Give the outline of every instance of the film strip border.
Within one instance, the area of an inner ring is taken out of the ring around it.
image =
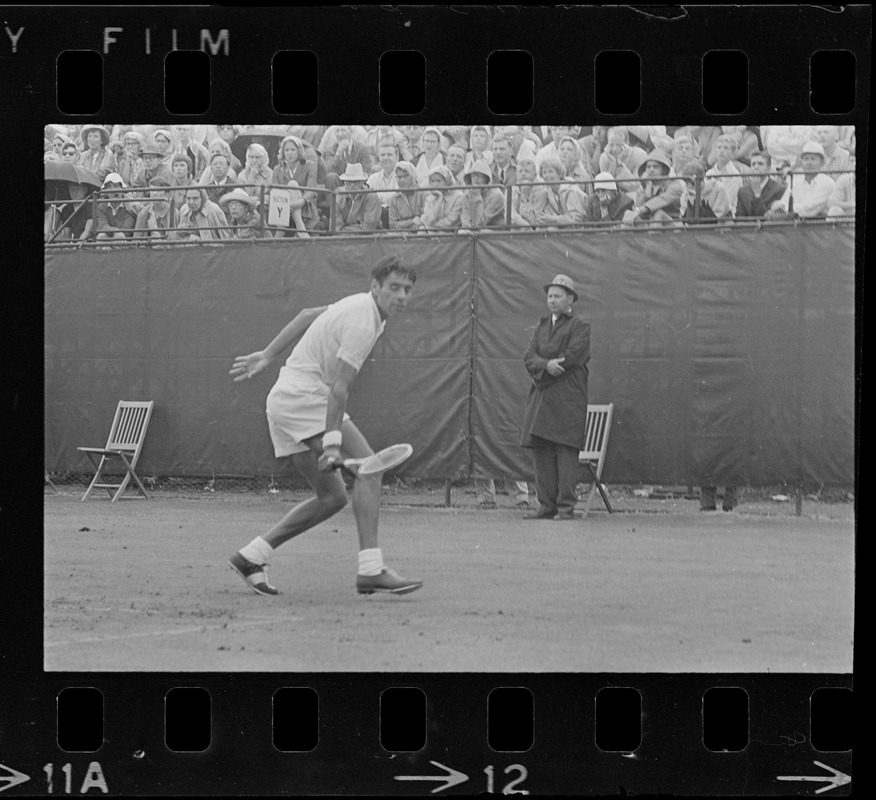
[[[730,121],[744,113],[764,124],[814,112],[830,120],[860,108],[868,86],[870,8],[689,6],[641,8],[367,7],[354,8],[248,9],[190,8],[156,15],[149,9],[104,9],[89,15],[76,8],[16,9],[7,15],[0,44],[4,65],[0,87],[14,117],[39,104],[49,114],[86,115],[134,110],[143,115],[214,115],[253,119],[281,115],[300,121],[347,117],[354,106],[363,119],[436,117],[497,120],[512,114],[522,122],[580,118],[604,121],[717,118]]]
[[[675,675],[407,676],[401,680],[386,676],[344,674],[330,677],[276,676],[94,678],[71,682],[53,678],[14,697],[5,694],[0,704],[3,728],[0,790],[16,787],[16,794],[315,794],[591,794],[642,793],[697,795],[848,793],[851,780],[851,679],[834,676]]]

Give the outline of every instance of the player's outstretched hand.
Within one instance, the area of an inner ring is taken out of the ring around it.
[[[330,472],[332,469],[334,464],[341,461],[340,447],[326,447],[323,452],[318,461],[318,467],[321,472]]]
[[[236,357],[232,368],[228,374],[235,376],[233,381],[238,382],[251,378],[267,368],[270,363],[270,359],[265,355],[264,351],[258,351],[248,355]]]

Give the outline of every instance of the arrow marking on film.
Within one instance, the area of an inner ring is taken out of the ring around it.
[[[3,764],[0,764],[0,792],[4,791],[19,784],[21,784],[30,780],[29,776]]]
[[[469,779],[467,775],[444,765],[434,761],[430,761],[431,764],[444,770],[448,774],[440,776],[395,776],[395,780],[408,781],[437,781],[442,782],[445,784],[431,790],[431,793],[436,793],[448,788],[467,781]]]
[[[832,773],[830,776],[777,776],[777,780],[788,781],[797,781],[826,782],[830,785],[817,789],[815,793],[820,793],[825,792],[837,787],[851,783],[852,777],[818,761],[813,761],[814,764]]]

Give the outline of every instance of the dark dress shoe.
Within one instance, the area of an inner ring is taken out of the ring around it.
[[[550,512],[541,510],[535,513],[524,515],[523,519],[552,519],[556,516],[556,512]]]

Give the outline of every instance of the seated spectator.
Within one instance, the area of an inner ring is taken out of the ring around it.
[[[395,171],[395,167],[399,160],[399,149],[392,139],[385,139],[378,143],[378,155],[379,169],[368,176],[367,187],[378,190],[377,195],[381,205],[381,228],[389,229],[389,204],[398,186]]]
[[[208,149],[209,155],[209,159],[207,167],[202,174],[197,178],[200,185],[215,183],[211,165],[213,156],[220,154],[225,155],[228,166],[225,171],[229,179],[236,185],[237,171],[240,167],[239,160],[235,157],[226,141],[221,138],[216,138],[211,141]]]
[[[81,135],[86,148],[82,153],[79,159],[79,165],[94,174],[102,181],[115,168],[115,159],[108,147],[110,139],[108,131],[102,125],[87,125],[82,128]]]
[[[737,198],[736,218],[754,217],[761,218],[765,217],[773,202],[781,198],[784,194],[787,187],[785,183],[777,178],[771,167],[771,158],[767,152],[757,152],[750,156],[750,172],[754,173],[746,178],[744,184],[739,190]]]
[[[461,146],[453,144],[449,147],[446,154],[445,165],[450,171],[454,185],[459,186],[464,185],[464,169],[466,154],[465,150]],[[430,171],[430,186],[431,184],[431,173]]]
[[[315,230],[319,219],[317,207],[317,193],[310,191],[305,191],[307,187],[316,187],[317,163],[306,158],[306,146],[303,140],[295,136],[287,136],[281,141],[277,165],[272,172],[271,184],[303,189],[294,199],[289,202],[295,226],[298,231]],[[291,236],[291,232],[283,232]]]
[[[839,144],[839,127],[834,125],[818,125],[813,127],[813,140],[822,145],[825,155],[825,160],[823,168],[826,171],[848,169],[850,157],[849,151]],[[836,181],[839,175],[831,173],[830,178]]]
[[[79,159],[81,154],[76,144],[72,142],[68,142],[63,145],[61,151],[61,163],[78,164]]]
[[[495,187],[487,189],[483,188],[492,182],[492,174],[489,166],[486,161],[478,160],[473,163],[471,169],[465,174],[464,179],[467,186],[474,187],[464,191],[460,215],[461,229],[469,230],[485,227],[496,227],[504,224],[505,208],[505,199],[504,192],[500,189]]]
[[[730,205],[730,214],[735,216],[738,192],[743,184],[739,169],[733,160],[735,155],[736,141],[733,136],[723,134],[715,140],[714,149],[716,159],[714,165],[706,171],[705,175],[710,178],[714,178],[726,191]]]
[[[673,139],[671,176],[681,176],[683,170],[686,165],[695,159],[693,140],[687,134],[679,134]]]
[[[536,143],[534,133],[529,139],[522,126],[517,125],[508,125],[504,126],[497,126],[496,131],[497,135],[505,136],[511,143],[512,160],[517,164],[524,159],[529,159],[534,161],[537,151],[541,145],[541,142]]]
[[[804,144],[811,139],[811,126],[792,126],[769,125],[760,127],[761,140],[764,150],[770,154],[773,168],[778,171],[795,167],[799,160]]]
[[[565,171],[565,180],[572,182],[583,182],[592,180],[592,176],[581,160],[582,152],[576,140],[570,136],[566,136],[561,139],[559,143],[559,160]],[[587,192],[587,185],[582,185],[581,190]]]
[[[463,177],[471,170],[471,166],[475,161],[482,160],[486,162],[488,166],[492,163],[493,157],[491,150],[491,135],[489,130],[486,126],[480,125],[476,125],[471,128],[469,139],[469,149],[466,155]]]
[[[719,178],[707,178],[702,165],[699,161],[693,160],[685,165],[680,176],[685,180],[685,191],[681,198],[681,218],[686,222],[708,223],[732,217],[731,201],[728,193]],[[698,181],[700,188],[698,202],[696,187]]]
[[[336,194],[337,211],[336,226],[337,232],[357,232],[377,229],[381,219],[381,202],[374,192],[350,194],[365,189],[368,176],[360,163],[354,162],[347,165],[346,171],[339,176],[344,185]]]
[[[648,156],[641,148],[630,146],[627,141],[627,133],[625,127],[611,127],[607,134],[607,142],[599,160],[599,172],[610,172],[617,183],[619,190],[626,192],[634,192],[638,190],[639,184],[634,178],[640,167]]]
[[[854,124],[849,126],[839,126],[839,142],[853,157],[855,154],[855,145],[856,141]],[[68,130],[68,135],[72,136],[72,133]]]
[[[462,192],[457,189],[453,176],[448,165],[433,168],[430,177],[430,188],[424,192],[420,230],[454,230],[460,227],[463,197]]]
[[[113,157],[113,163],[116,173],[121,158],[122,158],[124,150],[122,141],[119,139],[115,139],[111,138],[108,147]]]
[[[55,163],[61,163],[61,157],[52,150],[44,151],[44,163],[52,162]]]
[[[201,187],[191,186],[186,191],[185,196],[186,204],[180,209],[177,227],[183,230],[176,231],[172,238],[211,241],[230,238],[226,216],[222,210],[217,204],[210,200],[205,189]]]
[[[174,155],[186,155],[192,163],[191,175],[201,176],[209,163],[210,154],[207,148],[192,137],[193,126],[185,123],[172,126],[177,139],[172,151]]]
[[[607,135],[609,130],[609,126],[592,126],[592,133],[578,140],[582,153],[582,160],[588,172],[592,175],[600,172],[599,159],[607,143]]]
[[[855,156],[851,156],[848,166],[852,171],[834,176],[836,185],[828,201],[828,217],[845,216],[855,216],[856,190]]]
[[[536,165],[533,159],[526,158],[517,162],[517,181],[512,189],[512,205],[511,218],[512,226],[519,227],[536,227],[536,219],[532,204],[532,192],[537,179]]]
[[[206,189],[208,198],[211,202],[216,203],[222,195],[231,191],[238,185],[232,174],[228,155],[217,151],[211,158],[208,170],[201,178],[200,185]]]
[[[55,132],[51,140],[52,144],[52,151],[58,156],[59,162],[61,159],[61,152],[64,144],[72,143],[72,139],[67,134],[60,132]]]
[[[633,206],[633,200],[628,194],[620,192],[612,175],[607,172],[600,172],[596,177],[593,186],[594,191],[586,207],[586,219],[594,222],[619,221],[623,218],[623,214]]]
[[[564,170],[560,161],[553,158],[544,158],[539,167],[539,175],[544,183],[535,187],[532,194],[532,205],[537,226],[580,225],[584,220],[584,206],[589,200],[588,196],[573,184],[557,183],[563,180]]]
[[[508,186],[515,184],[516,168],[512,156],[512,145],[509,139],[501,135],[497,135],[491,142],[493,161],[491,167],[492,183]]]
[[[721,126],[722,133],[733,137],[735,143],[733,159],[739,164],[746,166],[750,164],[750,155],[761,150],[759,138],[759,130],[756,126],[736,125]],[[708,155],[707,160],[709,166],[713,166],[717,159],[714,144]]]
[[[410,154],[407,149],[404,134],[393,126],[389,125],[379,125],[377,126],[369,126],[364,141],[366,145],[370,148],[371,152],[376,153],[380,144],[387,139],[394,143],[398,149],[401,158],[410,162]],[[377,169],[377,165],[372,165],[372,172]]]
[[[239,187],[220,197],[219,205],[225,213],[227,221],[230,227],[229,238],[238,239],[249,239],[272,238],[270,232],[266,230],[261,215],[256,211],[258,200]]]
[[[173,176],[172,172],[168,167],[164,165],[162,155],[158,149],[154,144],[148,143],[143,150],[142,155],[145,168],[137,177],[134,185],[138,187],[143,187],[151,185],[152,178],[160,177],[167,182],[168,187],[172,184]]]
[[[408,230],[417,229],[421,222],[421,216],[423,205],[423,193],[417,190],[417,170],[410,162],[400,161],[395,166],[396,179],[399,191],[394,194],[389,205],[389,229],[394,230]]]
[[[678,221],[681,215],[680,204],[686,190],[684,182],[680,180],[656,180],[669,176],[671,165],[667,155],[659,150],[654,150],[647,157],[646,161],[640,168],[640,174],[647,179],[637,191],[634,208],[624,213],[623,224],[635,224],[641,221],[660,223]]]
[[[208,131],[208,149],[212,156],[215,152],[213,144],[217,139],[224,143],[226,153],[229,159],[230,168],[233,172],[235,177],[244,166],[237,154],[233,151],[232,146],[239,147],[237,142],[240,131],[240,127],[236,125],[216,125],[214,131]]]
[[[445,141],[442,148],[446,153],[452,145],[458,145],[464,152],[468,151],[470,139],[470,130],[468,126],[462,125],[451,125],[444,128]]]
[[[373,152],[367,144],[354,138],[351,126],[347,125],[338,125],[330,128],[326,135],[333,134],[334,141],[328,145],[326,150],[322,151],[325,159],[327,174],[325,185],[327,189],[336,190],[340,185],[340,175],[345,173],[349,164],[354,163],[359,163],[367,174],[371,173],[374,161]]]
[[[170,182],[172,187],[182,187],[171,193],[171,198],[175,204],[175,208],[181,208],[185,203],[185,188],[193,184],[192,162],[187,154],[177,153],[173,158],[171,165],[172,178]]]
[[[139,186],[139,179],[146,169],[142,153],[146,145],[146,141],[142,134],[136,131],[129,131],[123,134],[123,153],[117,160],[117,172],[129,186]]]
[[[429,173],[435,167],[444,165],[444,155],[440,152],[441,133],[436,127],[428,127],[423,132],[421,139],[423,151],[414,163],[417,171],[417,182],[419,186],[426,188],[429,184]]]
[[[128,188],[118,173],[110,173],[104,180],[102,189],[105,193],[105,202],[98,202],[95,214],[96,240],[115,239],[124,240],[131,237],[136,223],[136,216],[129,204],[125,202],[127,195],[119,190]]]
[[[261,198],[261,192],[260,187],[270,185],[272,181],[272,171],[268,168],[269,158],[267,151],[261,144],[254,143],[249,145],[246,152],[246,167],[238,174],[237,183],[244,187],[247,192],[254,197]]]
[[[835,181],[821,172],[825,160],[823,146],[817,142],[809,141],[803,145],[800,158],[803,175],[792,175],[789,186],[781,199],[774,201],[766,217],[771,218],[799,217],[804,218],[824,218],[828,210],[828,203],[835,188]]]
[[[149,183],[149,199],[140,206],[137,214],[134,234],[135,238],[152,238],[159,239],[174,238],[173,232],[168,230],[174,228],[178,217],[178,212],[170,198],[170,181],[159,176],[151,179]]]
[[[410,158],[408,163],[415,164],[419,158],[422,152],[422,126],[404,126],[405,146]],[[419,129],[420,133],[414,133]]]
[[[554,160],[561,161],[561,157],[559,149],[560,140],[566,137],[570,136],[571,130],[569,126],[548,126],[550,134],[551,140],[538,150],[534,159],[539,170],[542,161],[549,158]]]
[[[169,170],[171,167],[171,163],[173,155],[173,140],[171,132],[167,129],[163,128],[159,128],[155,130],[151,140],[161,155],[162,162]]]

